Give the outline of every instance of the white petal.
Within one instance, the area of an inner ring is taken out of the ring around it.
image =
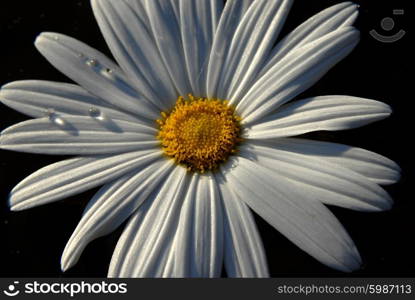
[[[149,24],[144,24],[149,20],[140,14],[128,2],[121,0],[116,2],[109,0],[93,0],[91,3],[95,16],[108,45],[117,61],[142,94],[148,99],[152,101],[162,110],[170,109],[170,107],[178,96],[160,56],[156,45],[149,28]],[[136,4],[141,4],[138,0]]]
[[[208,61],[213,39],[223,6],[223,0],[183,0],[179,2],[180,8],[180,25],[187,70],[193,94],[197,96],[206,96],[206,77]]]
[[[89,93],[84,89],[77,85],[65,83],[37,80],[23,80],[9,83],[3,86],[0,91],[0,101],[6,105],[24,114],[34,117],[42,117],[46,116],[48,111],[52,110],[59,114],[66,115],[72,115],[89,116],[91,108],[100,111],[105,115],[111,118],[135,122],[140,122],[140,120],[130,114],[123,112],[111,105],[96,97]]]
[[[151,197],[138,209],[137,214],[130,219],[118,242],[111,261],[108,277],[160,277],[164,269],[167,258],[174,236],[177,226],[180,209],[187,186],[187,172],[185,168],[177,166],[170,174],[165,182],[161,184],[160,190],[154,191]]]
[[[148,16],[144,5],[143,0],[125,0],[137,16],[137,18],[143,21],[142,25],[150,32],[151,30],[151,28],[149,20],[149,16]]]
[[[217,184],[211,174],[203,175],[194,174],[180,214],[178,229],[176,234],[174,274],[178,277],[219,277],[221,273],[223,254],[223,224],[222,207]]]
[[[351,27],[344,27],[326,35],[321,38],[293,51],[275,65],[259,79],[255,83],[252,87],[238,104],[237,109],[242,117],[245,124],[252,123],[275,110],[277,108],[302,92],[319,80],[330,68],[351,52],[358,42],[359,38],[359,32],[355,29]]]
[[[137,151],[118,155],[87,157],[79,157],[58,162],[45,167],[33,173],[22,181],[10,192],[9,203],[11,210],[21,210],[59,200],[95,187],[121,176],[134,169],[141,168],[162,157],[161,151],[148,150],[146,151]]]
[[[174,11],[173,6],[170,1],[156,0],[145,0],[145,6],[151,26],[153,34],[155,40],[164,63],[176,88],[180,95],[186,95],[192,92],[187,72],[179,26],[177,16]]]
[[[351,2],[343,2],[325,9],[307,20],[295,29],[285,37],[273,48],[265,65],[260,71],[259,76],[264,74],[272,67],[289,53],[294,50],[325,35],[342,27],[351,26],[354,22],[358,15],[358,5]]]
[[[167,0],[170,1],[171,5],[173,11],[178,24],[179,24],[180,21],[179,21],[181,17],[180,13],[180,1],[183,1],[181,0]],[[162,0],[164,1],[166,0]]]
[[[389,116],[391,112],[390,108],[387,104],[377,101],[362,98],[347,96],[336,96],[325,96],[315,97],[299,100],[282,107],[276,112],[260,120],[250,128],[247,134],[247,138],[254,139],[265,139],[279,137],[286,137],[298,135],[313,131],[328,130],[334,131],[355,128],[383,119]]]
[[[388,194],[379,186],[361,175],[341,166],[335,165],[329,162],[295,153],[268,147],[259,146],[251,144],[243,148],[240,155],[247,156],[253,156],[256,163],[272,170],[272,173],[276,173],[289,179],[300,197],[312,199],[328,204],[336,205],[352,209],[368,211],[376,211],[389,209],[392,204],[392,200]]]
[[[134,85],[129,81],[119,67],[101,53],[94,49],[77,40],[61,34],[44,32],[36,40],[35,45],[45,58],[60,71],[79,84],[91,93],[101,98],[107,102],[126,111],[147,119],[155,119],[159,117],[158,109],[152,103],[136,90]]]
[[[207,76],[207,97],[218,97],[217,91],[224,62],[226,58],[232,39],[239,24],[248,9],[253,2],[253,0],[228,0],[225,6],[218,25],[210,54]]]
[[[82,252],[89,242],[114,230],[120,225],[146,200],[149,195],[165,177],[172,168],[173,165],[171,161],[159,160],[140,170],[135,170],[114,181],[103,186],[93,197],[83,215],[79,223],[68,242],[62,255],[61,262],[61,266],[62,270],[66,270],[75,264],[78,260]]]
[[[266,258],[264,248],[253,217],[250,211],[244,202],[242,202],[228,186],[221,176],[217,176],[224,206],[224,262],[228,277],[269,277]]]
[[[176,246],[175,245],[176,240],[173,240],[170,249],[167,250],[166,256],[167,258],[165,262],[164,268],[161,274],[161,277],[164,278],[173,278],[177,277],[174,273],[174,268],[176,261],[175,262],[175,257],[174,250]]]
[[[400,167],[393,161],[379,154],[363,149],[340,144],[303,139],[291,138],[279,138],[260,141],[251,141],[257,144],[281,150],[298,153],[318,159],[349,169],[366,177],[375,183],[384,185],[396,183],[400,177]]]
[[[296,191],[286,184],[288,180],[276,172],[272,172],[258,164],[247,159],[240,157],[236,161],[228,163],[237,163],[237,166],[223,170],[226,178],[226,184],[230,185],[233,191],[257,213],[279,231],[300,248],[327,266],[343,271],[352,271],[358,269],[361,263],[360,256],[353,242],[343,227],[326,207],[318,201],[309,201]]]
[[[0,149],[4,149],[32,153],[59,154],[79,154],[83,155],[92,154],[103,154],[116,153],[147,149],[156,149],[159,143],[156,138],[156,129],[135,123],[113,119],[107,117],[102,119],[80,116],[60,116],[54,113],[51,117],[25,121],[12,126],[1,132],[0,141]]]
[[[226,60],[223,63],[223,68],[217,92],[220,99],[229,99],[231,104],[235,104],[248,90],[267,57],[270,50],[274,44],[284,23],[293,2],[292,0],[276,0],[272,1],[264,0],[258,0],[253,3],[247,11],[237,28],[229,49]]]

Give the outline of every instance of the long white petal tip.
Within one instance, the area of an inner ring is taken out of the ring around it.
[[[8,88],[14,84],[15,82],[14,80],[13,82],[9,82],[1,86],[0,87],[0,101],[2,101],[4,97],[3,96],[4,90]]]
[[[35,47],[43,54],[42,49],[45,45],[43,43],[52,41],[57,42],[59,41],[59,36],[62,34],[51,32],[41,32],[36,38],[34,42]]]
[[[65,251],[62,255],[61,259],[60,266],[62,272],[65,272],[73,266],[73,264],[68,261],[65,257]]]
[[[352,243],[348,247],[344,249],[342,255],[338,255],[338,260],[335,262],[333,262],[325,265],[332,269],[343,272],[348,273],[349,273],[360,270],[361,269],[363,264],[362,259],[358,250],[352,241]],[[324,249],[321,250],[324,251]]]
[[[366,211],[369,212],[381,212],[391,210],[393,207],[393,201],[391,200],[392,201],[385,202],[383,206],[381,207],[377,207],[371,211]]]
[[[41,32],[36,38],[34,43],[36,44],[37,43],[43,39],[46,38],[52,39],[59,33],[49,32]]]
[[[71,268],[78,262],[79,256],[73,255],[76,250],[74,246],[72,240],[73,242],[72,236],[65,247],[61,256],[60,265],[61,271],[64,272]]]
[[[17,81],[8,82],[4,84],[1,86],[0,87],[1,91],[3,89],[6,89],[10,87],[11,86],[12,86],[17,82],[19,82],[19,80]]]
[[[379,201],[376,206],[373,206],[372,210],[367,210],[367,212],[379,212],[391,210],[393,208],[394,202],[393,198],[389,195],[389,193],[384,190],[383,191],[382,201]]]
[[[66,272],[69,268],[66,266],[61,262],[60,266],[61,272]]]
[[[384,105],[385,113],[388,113],[390,116],[393,112],[393,111],[390,105],[389,105],[384,102],[379,102],[382,103]]]
[[[355,3],[351,1],[347,1],[340,3],[332,7],[339,6],[337,7],[344,6],[343,10],[347,10],[350,9],[350,14],[351,18],[356,19],[357,15],[358,17],[360,5]]]
[[[41,42],[44,37],[46,33],[47,32],[44,32],[40,33],[35,39],[34,44],[37,48],[37,45]]]
[[[396,173],[396,176],[394,180],[394,183],[399,181],[401,177],[402,171],[401,167],[396,163],[397,162],[392,161],[391,162]]]
[[[32,207],[30,206],[25,205],[21,202],[15,200],[17,199],[14,198],[12,193],[10,193],[8,200],[8,205],[11,211],[21,211],[27,209]]]
[[[10,206],[10,211],[15,211],[13,212],[18,211],[24,210],[22,209],[17,206]]]
[[[386,211],[392,209],[394,205],[394,200],[390,196],[389,194],[385,192],[387,199],[386,197],[386,201],[384,201],[384,205],[382,207],[381,206],[379,211]]]
[[[360,270],[362,266],[362,260],[360,255],[356,247],[353,247],[353,252],[349,254],[349,256],[344,260],[346,261],[344,265],[343,266],[335,267],[335,269],[337,269],[341,271],[350,273],[351,272]]]
[[[347,4],[350,6],[351,6],[357,10],[360,8],[360,5],[355,3],[351,1],[346,1],[342,3]]]
[[[25,199],[20,195],[15,193],[16,189],[21,184],[19,184],[11,191],[7,199],[8,205],[11,211],[21,211],[36,207],[44,204],[46,203],[36,202],[30,201],[30,197]]]
[[[36,205],[27,205],[29,204],[22,202],[24,203],[11,203],[14,202],[9,200],[9,205],[10,211],[14,211],[14,212],[26,210],[31,208],[35,206]]]

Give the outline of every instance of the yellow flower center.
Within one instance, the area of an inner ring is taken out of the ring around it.
[[[190,171],[199,172],[203,172],[217,168],[219,164],[225,161],[231,154],[236,152],[236,146],[241,141],[240,136],[240,117],[236,115],[234,108],[225,101],[217,99],[199,98],[192,96],[190,93],[187,100],[180,96],[177,101],[174,107],[170,113],[161,113],[162,118],[156,121],[159,125],[159,130],[157,138],[161,141],[161,145],[163,150],[166,155],[172,158],[179,164],[183,165]]]

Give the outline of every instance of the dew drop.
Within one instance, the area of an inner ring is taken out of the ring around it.
[[[103,76],[110,80],[116,80],[116,77],[112,69],[107,68],[103,68],[100,72]]]
[[[93,107],[90,107],[88,111],[89,116],[90,116],[95,119],[100,121],[104,121],[108,119],[107,118],[103,112],[97,108]]]
[[[97,67],[98,65],[98,61],[95,59],[88,59],[86,62],[86,64],[90,67]]]
[[[101,113],[102,112],[98,109],[94,107],[90,107],[92,108],[89,108],[88,113],[90,116],[95,118],[99,116]]]
[[[54,123],[58,125],[63,127],[64,126],[66,125],[65,119],[64,121],[60,116],[56,115],[52,116],[54,117],[50,117],[50,120]]]
[[[59,126],[65,126],[66,124],[65,120],[60,117],[55,111],[54,109],[49,108],[48,110],[47,108],[46,114],[50,121]]]

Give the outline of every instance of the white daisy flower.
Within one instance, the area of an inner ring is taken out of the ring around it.
[[[40,34],[34,44],[46,59],[79,85],[36,80],[12,82],[2,87],[0,97],[4,104],[35,118],[7,128],[1,135],[1,149],[44,154],[79,155],[43,168],[26,178],[13,189],[9,199],[11,210],[17,211],[56,201],[98,186],[102,186],[87,206],[81,220],[67,244],[61,259],[62,270],[66,270],[75,264],[89,242],[112,231],[128,220],[114,252],[108,272],[108,277],[216,277],[221,275],[223,263],[229,277],[269,277],[264,251],[250,208],[296,245],[322,263],[334,269],[348,272],[360,268],[361,258],[353,240],[325,205],[335,205],[361,211],[379,211],[391,208],[392,199],[380,186],[394,183],[399,179],[400,168],[389,159],[369,151],[349,146],[294,137],[311,131],[351,129],[385,118],[392,112],[388,105],[373,100],[340,95],[318,96],[289,102],[316,82],[332,67],[351,52],[359,40],[359,32],[352,25],[357,15],[357,5],[350,2],[339,3],[312,17],[276,43],[277,38],[292,3],[288,0],[216,0],[92,0],[93,13],[117,63],[82,42],[61,34],[48,32]]]

